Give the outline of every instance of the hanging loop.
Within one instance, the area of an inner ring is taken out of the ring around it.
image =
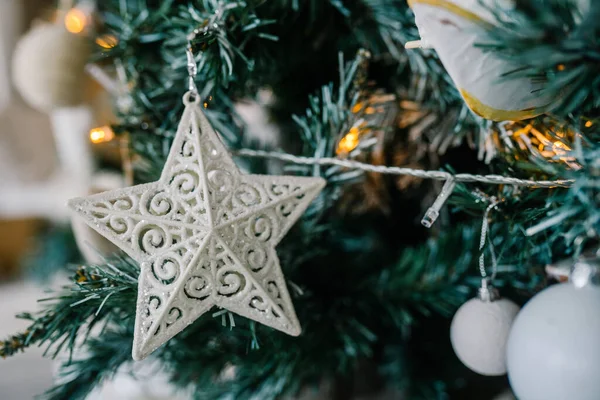
[[[497,300],[499,297],[498,291],[494,288],[492,284],[497,272],[497,260],[490,233],[488,218],[490,213],[497,205],[500,201],[494,197],[490,197],[490,203],[483,214],[479,250],[480,254],[479,261],[479,268],[482,279],[481,280],[481,287],[479,288],[478,295],[479,299],[485,302],[491,302]],[[492,261],[492,273],[489,277],[485,268],[485,252],[484,247],[487,239]]]
[[[495,279],[497,271],[497,260],[493,246],[493,242],[490,237],[488,217],[491,210],[495,208],[500,201],[494,197],[492,197],[488,206],[483,214],[479,249],[480,253],[479,262],[479,268],[481,276],[485,280],[493,281]],[[488,278],[485,267],[485,253],[484,248],[486,241],[487,239],[492,261],[492,275]]]
[[[202,33],[207,34],[207,27],[202,28],[198,27],[187,35],[186,49],[185,49],[187,61],[188,81],[188,92],[184,96],[184,103],[189,104],[194,103],[198,104],[200,101],[200,95],[195,81],[198,71],[198,66],[194,56],[193,47],[192,43],[198,34]]]
[[[192,97],[197,98],[199,98],[199,94],[198,89],[196,85],[195,80],[198,70],[196,62],[194,56],[192,48],[191,38],[189,36],[188,39],[186,49],[187,62],[188,80],[188,93],[191,93]]]
[[[200,97],[198,94],[191,91],[187,91],[183,96],[182,101],[183,99],[183,103],[186,107],[193,104],[198,105],[200,104]]]
[[[485,302],[491,302],[497,300],[499,297],[499,293],[497,289],[493,287],[491,277],[486,277],[482,278],[481,285],[478,291],[478,295],[479,299]]]

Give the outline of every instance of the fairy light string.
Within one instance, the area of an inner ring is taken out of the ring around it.
[[[573,180],[531,180],[499,175],[483,175],[464,173],[454,174],[444,171],[416,169],[404,167],[395,167],[375,165],[347,159],[306,157],[292,155],[287,153],[248,149],[241,149],[233,152],[236,156],[251,157],[277,160],[302,165],[337,166],[352,169],[385,174],[411,176],[419,178],[445,181],[444,186],[433,204],[427,211],[420,223],[427,228],[431,228],[437,219],[444,204],[453,192],[456,182],[474,182],[498,185],[507,185],[542,188],[570,187],[574,182]],[[486,210],[486,216],[490,212]]]
[[[453,174],[445,171],[416,169],[404,167],[395,167],[370,164],[352,160],[326,157],[322,158],[298,156],[286,153],[249,149],[241,149],[233,152],[236,156],[278,160],[290,163],[302,165],[337,166],[370,172],[394,175],[403,175],[426,179],[441,180],[445,181],[449,180],[453,180],[457,182],[474,182],[498,185],[510,185],[527,187],[550,188],[562,187],[565,188],[570,187],[574,182],[574,180],[532,180],[492,174],[488,175],[484,175],[464,173]]]

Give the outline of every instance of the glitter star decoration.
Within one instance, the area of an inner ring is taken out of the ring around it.
[[[313,177],[247,175],[240,172],[200,108],[198,95],[193,100],[188,93],[184,98],[185,109],[167,161],[159,181],[70,200],[69,205],[89,225],[141,264],[132,356],[140,361],[216,305],[291,335],[299,335],[301,331],[281,270],[275,247],[325,185],[324,179]]]

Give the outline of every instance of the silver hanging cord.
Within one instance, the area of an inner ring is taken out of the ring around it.
[[[492,209],[496,207],[499,202],[495,197],[492,197],[490,205],[486,209],[483,216],[482,223],[480,241],[479,250],[480,254],[479,261],[479,268],[482,278],[488,278],[488,276],[485,267],[485,254],[484,247],[487,239],[491,257],[492,261],[492,273],[489,279],[494,280],[496,276],[497,270],[497,260],[493,246],[493,242],[490,237],[489,233],[489,229],[488,216]]]
[[[206,23],[206,24],[193,30],[187,37],[186,50],[188,77],[188,94],[185,95],[191,100],[198,102],[199,96],[199,92],[195,82],[198,71],[198,66],[195,60],[192,44],[197,35],[201,34],[205,35],[211,31],[215,31],[219,29],[220,20],[224,17],[224,10],[228,8],[234,8],[239,6],[234,4],[227,6],[220,2],[214,12],[213,14]]]
[[[491,239],[488,219],[490,211],[495,208],[500,201],[493,197],[490,200],[491,202],[486,209],[483,216],[481,231],[479,250],[480,254],[479,261],[479,268],[482,279],[479,291],[479,297],[481,300],[486,302],[493,301],[499,298],[499,292],[491,285],[497,274],[497,260],[493,243]],[[485,254],[484,247],[487,240],[490,251],[492,266],[492,271],[491,276],[488,276],[485,267]]]
[[[197,64],[195,60],[192,48],[192,40],[196,35],[195,30],[192,34],[188,35],[186,50],[187,61],[188,81],[188,90],[191,96],[198,97],[199,95],[198,89],[196,85],[195,80],[198,71]]]

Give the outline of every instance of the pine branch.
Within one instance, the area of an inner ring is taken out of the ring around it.
[[[494,196],[501,200],[500,211],[493,216],[494,224],[499,223],[497,235],[502,242],[505,255],[512,255],[508,262],[514,265],[542,265],[579,254],[595,241],[600,231],[600,200],[597,195],[598,191],[598,159],[600,151],[597,143],[585,139],[583,135],[578,134],[572,150],[566,151],[557,157],[558,165],[545,169],[556,173],[546,175],[554,178],[569,179],[575,183],[569,188],[539,189],[518,188],[507,186],[493,190],[483,187],[477,189],[487,197]],[[481,216],[486,204],[471,186],[458,185],[449,203],[454,205],[456,210],[465,212],[473,216]],[[569,160],[570,168],[560,160]]]
[[[6,358],[33,345],[47,345],[46,353],[51,353],[52,358],[64,350],[72,353],[81,337],[87,336],[96,325],[127,317],[135,307],[135,295],[137,288],[137,277],[139,273],[139,269],[131,260],[120,258],[113,260],[108,260],[106,265],[103,269],[85,266],[79,267],[72,279],[73,285],[65,287],[54,296],[39,301],[45,305],[40,312],[33,314],[24,312],[16,317],[31,321],[30,325],[25,332],[14,335],[4,342],[1,355]]]
[[[235,317],[236,327],[230,330],[213,318],[201,318],[192,326],[174,338],[156,353],[175,384],[182,388],[193,386],[197,397],[223,398],[233,395],[241,399],[259,395],[266,399],[296,392],[307,384],[316,383],[325,377],[348,376],[364,358],[372,357],[379,347],[396,335],[404,336],[421,316],[429,316],[433,313],[447,315],[463,300],[468,291],[459,282],[469,259],[472,232],[461,227],[453,234],[427,244],[419,249],[406,249],[399,262],[389,267],[381,266],[380,273],[373,274],[373,266],[367,265],[362,269],[348,269],[349,274],[333,286],[321,287],[323,282],[334,282],[326,276],[337,272],[322,267],[337,251],[327,255],[317,254],[289,270],[292,282],[303,288],[305,294],[296,298],[297,308],[306,330],[300,338],[292,338],[264,327],[259,327],[241,317]],[[135,309],[136,283],[127,275],[136,276],[139,269],[123,258],[116,264],[99,269],[79,268],[71,289],[66,289],[35,319],[29,344],[50,342],[59,351],[65,338],[69,339],[65,348],[73,352],[79,332],[86,333],[101,320],[106,321],[105,328],[95,337],[84,336],[83,355],[65,363],[61,372],[67,379],[47,393],[50,399],[80,399],[130,359],[133,313]],[[220,375],[233,365],[236,379],[231,381]],[[329,237],[334,241],[321,246],[332,249],[338,237]],[[307,232],[299,232],[298,236],[311,237]],[[456,253],[441,252],[449,248],[455,249]],[[119,268],[124,273],[116,273],[113,268]],[[389,317],[381,318],[381,310]],[[470,246],[454,245],[450,242]]]
[[[179,100],[186,89],[187,75],[185,49],[189,34],[196,29],[202,30],[193,42],[199,64],[198,86],[208,108],[207,113],[213,125],[230,145],[235,145],[240,139],[240,129],[233,120],[233,103],[230,98],[232,94],[224,90],[235,83],[245,81],[254,64],[253,60],[244,54],[244,48],[254,41],[272,41],[277,38],[263,30],[274,21],[259,18],[254,11],[263,1],[221,1],[208,0],[194,4],[171,0],[159,2],[125,2],[113,0],[99,3],[99,10],[105,24],[103,33],[115,35],[119,40],[117,45],[109,50],[103,49],[96,54],[99,60],[114,59],[120,61],[127,77],[132,104],[124,109],[116,109],[120,122],[115,128],[116,133],[129,132],[132,150],[143,159],[137,163],[138,177],[144,181],[155,180],[160,174],[183,107]]]
[[[21,333],[18,333],[1,342],[0,353],[0,357],[5,358],[16,354],[20,351],[23,352],[33,343],[38,340],[40,335],[43,334],[43,327],[33,326]],[[22,314],[22,318],[29,319],[29,314]]]
[[[129,322],[111,329],[105,329],[99,337],[88,339],[84,345],[85,355],[73,360],[63,362],[60,367],[58,383],[46,392],[43,397],[49,400],[72,400],[85,399],[95,387],[100,386],[105,380],[110,380],[121,366],[127,363],[131,363],[131,351],[133,331],[133,320],[129,318]]]
[[[587,244],[592,244],[597,240],[600,229],[600,199],[597,194],[600,182],[598,170],[600,166],[598,162],[600,155],[600,148],[597,143],[584,145],[580,139],[571,155],[581,168],[570,172],[571,177],[575,180],[575,184],[567,191],[556,191],[548,200],[544,208],[544,218],[543,218],[528,226],[525,232],[528,236],[538,237],[548,243],[555,243],[569,248],[577,255],[584,251]]]
[[[191,328],[174,338],[158,356],[172,373],[174,381],[181,387],[192,385],[198,399],[205,398],[274,399],[316,384],[327,378],[334,379],[340,376],[348,378],[363,360],[375,356],[384,347],[410,337],[411,328],[420,318],[451,314],[471,291],[461,282],[465,276],[465,270],[471,266],[470,259],[473,230],[462,226],[441,238],[414,249],[406,249],[398,262],[388,267],[365,264],[363,269],[348,266],[343,277],[338,275],[339,269],[325,267],[330,261],[331,255],[319,254],[288,271],[291,281],[303,288],[303,295],[294,300],[305,331],[299,338],[290,338],[266,328],[246,324],[241,317],[236,317],[236,327],[229,333],[219,332],[219,327],[209,320],[198,320]],[[261,344],[259,349],[247,350],[256,341]],[[227,378],[222,373],[227,370],[234,375]],[[327,243],[325,247],[331,248],[335,244]],[[359,256],[351,253],[348,259]],[[456,250],[450,254],[447,249]],[[339,260],[343,264],[348,260]]]
[[[316,2],[307,0],[297,1],[273,1],[209,0],[199,3],[182,4],[178,1],[125,3],[115,0],[99,3],[101,15],[105,21],[105,31],[119,38],[118,44],[110,50],[102,49],[97,56],[100,60],[118,59],[127,73],[133,103],[132,107],[117,114],[121,121],[114,131],[130,133],[132,150],[144,161],[138,163],[138,177],[143,181],[153,181],[160,173],[182,109],[179,99],[185,90],[186,78],[186,60],[184,49],[189,33],[196,28],[201,32],[194,40],[194,49],[198,52],[199,70],[197,84],[206,103],[208,117],[227,143],[234,148],[240,146],[243,128],[232,107],[236,99],[254,96],[259,88],[271,88],[277,98],[276,110],[285,110],[283,125],[287,123],[292,113],[299,113],[306,105],[307,95],[326,82],[333,79],[340,43],[344,43],[344,54],[351,55],[363,48],[370,52],[377,63],[387,69],[382,86],[402,86],[408,97],[417,100],[422,106],[444,115],[455,115],[452,133],[462,136],[477,127],[437,58],[430,53],[404,51],[403,44],[417,35],[412,15],[404,0],[376,0]],[[397,78],[395,72],[399,67],[404,72]]]

